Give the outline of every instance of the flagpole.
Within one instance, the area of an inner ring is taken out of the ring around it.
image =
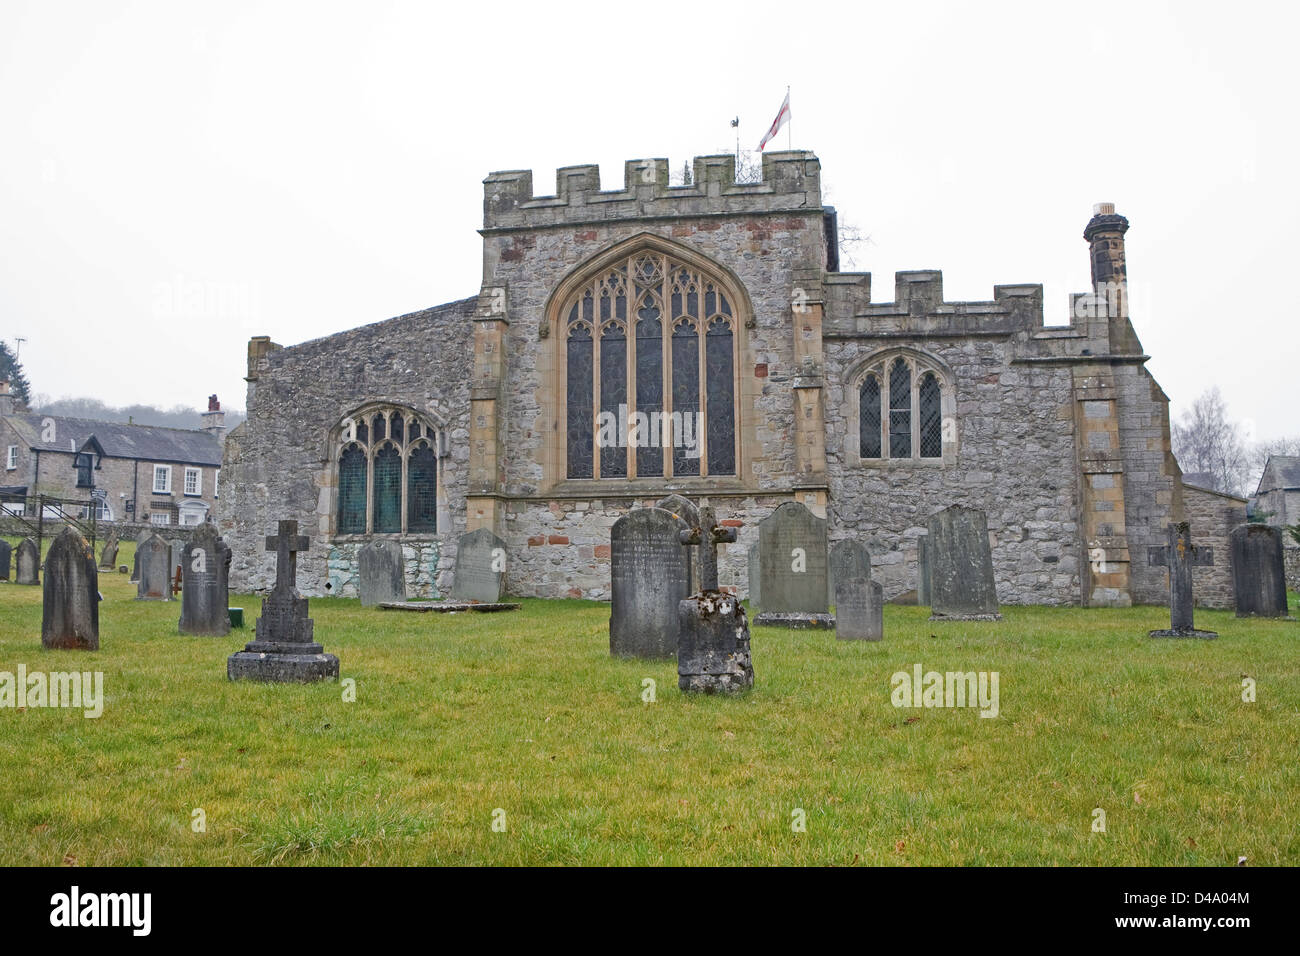
[[[788,149],[792,149],[792,110],[787,119]],[[789,84],[787,87],[787,102],[788,102],[790,90]]]

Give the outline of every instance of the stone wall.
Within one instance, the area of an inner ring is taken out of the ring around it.
[[[1300,591],[1300,546],[1287,546],[1284,541],[1284,555],[1285,577],[1287,588],[1293,591]]]
[[[1195,547],[1209,547],[1214,549],[1214,566],[1193,567],[1193,591],[1196,606],[1210,608],[1234,608],[1229,532],[1235,527],[1246,522],[1246,499],[1183,483],[1182,494],[1186,519],[1190,523],[1192,542]],[[1152,602],[1168,604],[1168,573],[1157,567],[1156,571],[1164,577],[1164,602]]]

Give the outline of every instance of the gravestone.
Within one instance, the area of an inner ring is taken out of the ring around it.
[[[923,606],[930,606],[931,601],[930,582],[930,565],[928,544],[929,537],[928,532],[917,537],[918,557],[917,588],[917,604]]]
[[[228,607],[228,578],[232,552],[220,536],[215,524],[205,521],[193,534],[182,555],[182,579],[181,614],[178,627],[181,634],[223,636],[230,631],[230,617]]]
[[[869,550],[859,541],[841,540],[832,547],[830,560],[835,588],[835,622],[836,638],[844,640],[868,640],[877,641],[883,639],[883,602],[882,585],[871,580],[871,566]]]
[[[388,602],[401,602],[406,600],[404,561],[402,546],[396,542],[385,540],[372,540],[358,551],[358,593],[362,606],[369,607]]]
[[[104,543],[99,567],[110,570],[115,568],[118,555],[119,547],[117,535],[113,531]]]
[[[1148,548],[1148,559],[1150,566],[1166,566],[1169,575],[1171,624],[1169,629],[1149,631],[1149,636],[1156,637],[1215,639],[1217,632],[1196,630],[1193,623],[1193,566],[1214,566],[1213,551],[1209,548],[1198,548],[1192,545],[1189,522],[1182,522],[1167,525],[1167,546]]]
[[[680,544],[680,533],[689,526],[672,512],[657,508],[633,510],[618,519],[611,528],[611,608],[609,629],[611,656],[654,658],[672,657],[678,650],[678,605],[689,595],[690,563],[688,552]]]
[[[761,580],[759,556],[759,546],[757,542],[749,548],[747,558],[749,595],[748,599],[750,610],[757,615],[761,608]]]
[[[174,581],[176,578],[176,572],[180,570],[182,566],[183,556],[185,545],[185,541],[181,539],[173,539],[168,542],[170,567],[169,572],[169,577]]]
[[[953,505],[931,516],[927,523],[927,555],[929,570],[929,601],[932,621],[973,620],[1002,620],[999,611],[985,514],[981,510],[960,505]]]
[[[99,650],[97,567],[93,549],[80,533],[68,525],[53,541],[46,557],[43,599],[42,644],[45,649]]]
[[[459,536],[454,570],[451,595],[454,601],[475,601],[485,603],[496,603],[500,601],[506,567],[507,554],[505,542],[485,527]]]
[[[15,561],[15,583],[21,585],[36,585],[40,583],[39,575],[40,559],[38,546],[31,538],[24,538],[19,544],[16,550]]]
[[[276,583],[270,595],[262,601],[261,615],[256,622],[256,639],[228,658],[228,677],[231,681],[244,679],[268,682],[308,682],[325,679],[338,679],[340,662],[335,655],[323,653],[322,645],[314,641],[314,624],[308,616],[308,600],[296,590],[296,553],[308,549],[309,537],[297,535],[297,520],[281,520],[278,526],[278,535],[266,537],[266,550],[276,552]]]
[[[1236,612],[1236,616],[1288,617],[1282,535],[1281,528],[1259,524],[1242,524],[1230,531],[1231,564]]]
[[[0,538],[0,580],[8,580],[10,576],[12,553],[12,546],[6,541]]]
[[[671,512],[689,528],[698,527],[700,519],[698,506],[682,495],[674,493],[659,500],[655,507]],[[686,595],[694,593],[699,586],[700,574],[698,555],[692,550],[688,555],[689,580]]]
[[[139,581],[139,559],[141,546],[155,533],[149,530],[144,530],[136,537],[136,548],[130,580],[133,584]]]
[[[759,523],[759,574],[762,610],[755,618],[755,625],[830,628],[835,623],[829,613],[829,581],[826,519],[817,517],[801,502],[785,502]]]
[[[679,602],[677,655],[680,691],[691,693],[736,693],[752,687],[754,682],[748,623],[743,605],[732,595],[722,593],[718,588],[716,545],[734,542],[737,536],[735,528],[722,528],[717,524],[712,507],[706,506],[699,510],[699,525],[679,531],[680,544],[698,547],[702,587],[698,593]]]
[[[170,568],[171,568],[169,545],[160,535],[154,534],[149,536],[144,543],[137,546],[138,587],[136,600],[147,600],[168,601],[172,600]]]

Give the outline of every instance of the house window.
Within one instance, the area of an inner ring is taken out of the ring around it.
[[[858,386],[858,418],[859,458],[863,460],[901,459],[906,460],[942,460],[944,453],[944,407],[952,402],[951,388],[942,370],[932,360],[909,352],[884,357],[870,364],[861,375]]]
[[[185,468],[184,487],[184,495],[197,496],[201,494],[201,468]]]
[[[574,291],[560,309],[565,370],[565,474],[569,479],[737,475],[736,364],[737,312],[733,297],[720,278],[660,252],[639,252],[607,269]]]
[[[77,472],[76,488],[88,488],[93,487],[93,456],[88,453],[78,453],[75,457],[74,466]]]
[[[390,534],[411,533],[428,534],[436,532],[439,476],[439,438],[435,427],[412,409],[393,406],[372,406],[342,422],[337,430],[342,448],[338,455],[336,521],[337,534]]]
[[[157,494],[169,494],[171,491],[171,466],[154,465],[153,492]]]
[[[170,514],[165,512],[152,512],[150,515],[150,523],[153,525],[170,525]]]
[[[93,513],[98,521],[113,521],[113,512],[106,499],[100,498],[96,498],[92,506],[86,506],[81,509],[80,517],[83,519],[89,519]]]
[[[15,470],[18,465],[18,445],[11,445],[7,447],[6,460],[6,470]]]
[[[219,483],[220,469],[216,469],[214,472],[214,488],[213,495],[214,499],[219,498]]]

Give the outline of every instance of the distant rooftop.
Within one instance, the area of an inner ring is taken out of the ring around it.
[[[220,467],[222,459],[221,445],[214,436],[204,431],[115,423],[62,416],[21,413],[6,417],[8,422],[30,447],[47,452],[76,453],[93,437],[106,457],[205,465]],[[44,440],[52,430],[51,440]]]

